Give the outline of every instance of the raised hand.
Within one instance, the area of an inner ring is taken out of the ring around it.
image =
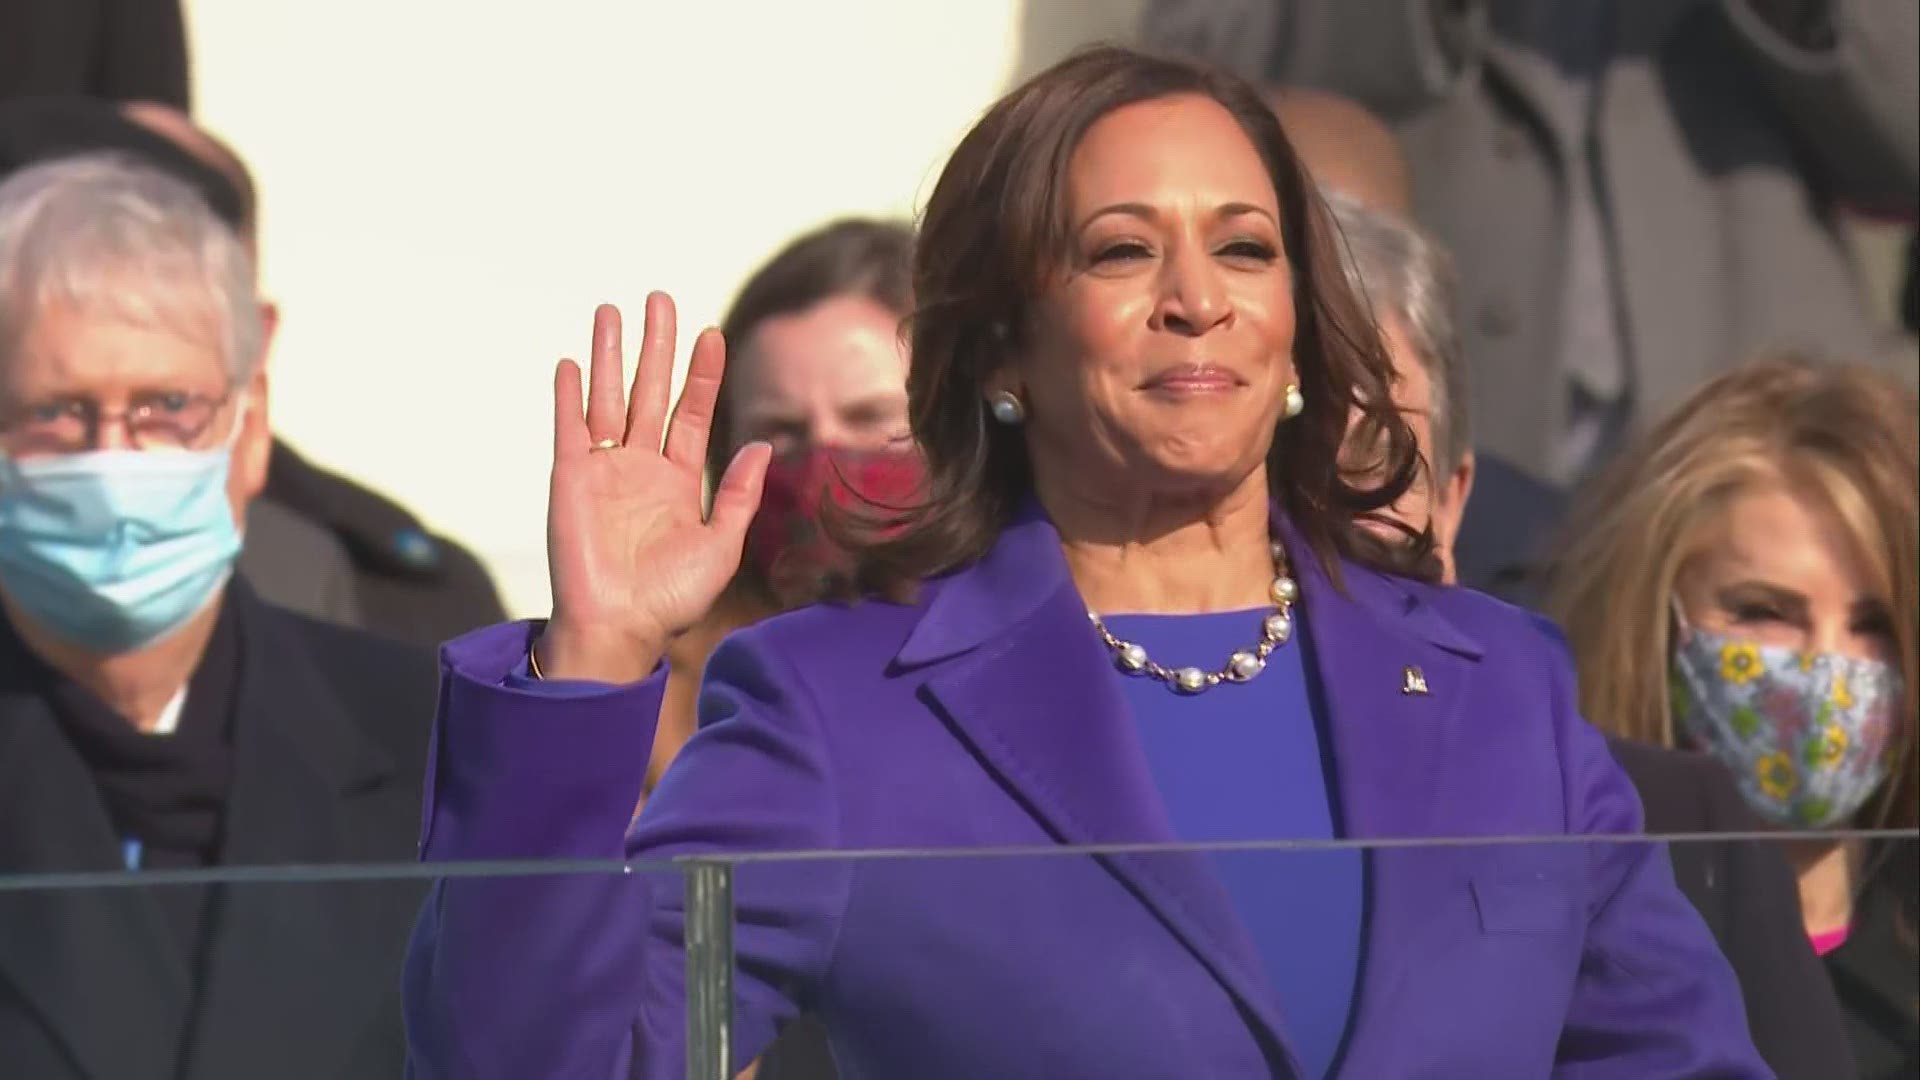
[[[669,296],[654,292],[647,299],[645,325],[629,402],[624,391],[620,313],[607,304],[596,310],[588,390],[583,414],[580,369],[572,360],[561,360],[554,380],[554,457],[549,496],[548,543],[553,615],[535,650],[544,677],[629,682],[643,677],[656,665],[670,638],[694,624],[713,604],[739,565],[746,532],[758,505],[771,449],[755,443],[738,452],[716,488],[710,517],[702,514],[702,469],[725,362],[725,344],[718,330],[708,329],[697,338],[680,400],[669,415],[676,312]]]

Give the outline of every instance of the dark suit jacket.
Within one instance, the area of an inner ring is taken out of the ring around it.
[[[1856,906],[1854,923],[1846,942],[1823,958],[1844,1014],[1861,1080],[1906,1080],[1920,1074],[1920,975],[1915,956],[1916,881],[1920,881],[1914,840],[1888,842],[1870,857],[1873,875]]]
[[[201,984],[196,1004],[190,974],[151,894],[142,888],[0,889],[0,1074],[30,1080],[224,1080],[247,1077],[305,1080],[398,1076],[405,1055],[397,993],[405,937],[424,889],[408,881],[215,886],[209,901]],[[222,865],[405,863],[413,858],[427,734],[437,683],[429,654],[307,620],[264,604],[237,580],[225,601],[237,608],[242,654],[234,729],[234,772],[221,855]],[[40,694],[27,692],[17,660],[0,667],[0,875],[121,869],[119,847],[94,781]]]
[[[432,534],[408,509],[362,485],[307,461],[283,441],[275,440],[264,499],[294,512],[333,534],[351,558],[360,627],[393,639],[431,647],[477,628],[504,620],[505,611],[491,578],[478,559],[454,541]],[[302,567],[281,561],[272,574],[299,573]],[[271,551],[255,553],[274,563]]]
[[[1459,583],[1527,608],[1539,608],[1544,571],[1568,501],[1563,490],[1536,479],[1491,452],[1477,453],[1474,483],[1453,549]]]
[[[1674,843],[1669,849],[1677,882],[1702,915],[1740,980],[1754,1043],[1781,1080],[1838,1080],[1855,1075],[1848,1039],[1827,975],[1806,936],[1793,875],[1778,847],[1753,841]],[[1723,766],[1706,756],[1617,739],[1609,740],[1616,759],[1631,778],[1644,804],[1646,832],[1653,834],[1749,831],[1756,825]]]
[[[275,605],[336,626],[362,627],[355,574],[350,558],[336,537],[316,523],[270,500],[258,499],[248,506],[244,544],[238,563],[239,569],[263,600]]]
[[[189,66],[180,0],[0,0],[0,97],[76,94],[118,101],[153,100],[185,110],[189,107]]]
[[[244,227],[248,212],[246,197],[226,174],[198,158],[167,137],[125,117],[114,100],[76,91],[9,98],[0,91],[0,179],[33,165],[77,154],[114,153],[132,158],[193,187],[219,219],[237,230]],[[21,18],[18,10],[8,6],[14,0],[0,0],[0,86],[7,82],[7,51],[18,44],[9,35],[9,22]],[[85,9],[85,0],[77,0],[74,9]],[[27,8],[36,7],[35,0],[28,0]]]

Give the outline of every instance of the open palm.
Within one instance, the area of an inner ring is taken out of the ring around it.
[[[703,465],[725,362],[725,343],[717,330],[705,330],[697,339],[680,401],[669,412],[676,328],[673,301],[663,293],[650,294],[630,400],[623,374],[620,312],[608,304],[597,309],[584,412],[579,365],[567,359],[558,364],[554,386],[554,457],[549,496],[548,549],[554,613],[537,652],[547,676],[628,682],[650,671],[670,638],[697,622],[713,604],[739,565],[746,532],[756,510],[771,449],[758,443],[740,451],[716,487],[710,514],[703,514]]]

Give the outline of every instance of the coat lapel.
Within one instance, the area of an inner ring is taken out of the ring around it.
[[[189,968],[149,890],[125,886],[0,892],[0,978],[44,1024],[82,1076],[98,1080],[171,1078],[192,998]],[[0,875],[120,871],[119,844],[88,770],[62,733],[43,698],[21,684],[11,657],[0,681]]]
[[[1446,763],[1471,750],[1456,743],[1469,735],[1455,719],[1482,654],[1480,646],[1442,618],[1405,583],[1345,562],[1339,589],[1314,559],[1302,557],[1295,560],[1314,651],[1309,678],[1317,678],[1332,744],[1343,837],[1362,840],[1449,836]],[[1407,979],[1419,976],[1416,940],[1432,909],[1430,859],[1417,849],[1369,849],[1365,861],[1367,907],[1348,1061],[1365,1070],[1361,1047],[1385,1045],[1392,1033],[1375,1025],[1391,1021],[1395,997]],[[1283,519],[1276,522],[1291,551],[1306,552],[1306,546]]]
[[[1353,838],[1392,838],[1431,835],[1438,795],[1446,774],[1434,765],[1447,752],[1453,717],[1481,653],[1479,645],[1455,629],[1399,581],[1345,562],[1339,588],[1312,557],[1294,560],[1314,645],[1311,669],[1319,681],[1331,734],[1344,835]],[[1305,543],[1283,518],[1276,522],[1291,551],[1307,552]]]
[[[201,1004],[193,1025],[184,1076],[191,1078],[254,1075],[342,1076],[381,1008],[396,1004],[345,990],[364,985],[370,958],[392,952],[397,988],[400,945],[387,915],[396,885],[376,882],[237,883],[217,890],[210,911]],[[395,762],[357,730],[336,695],[306,659],[313,644],[290,632],[288,618],[244,594],[239,601],[243,655],[236,717],[234,786],[228,804],[222,864],[230,867],[370,861],[365,832],[374,825],[363,804],[397,779]],[[394,861],[405,861],[406,837],[394,846]]]
[[[1056,532],[1035,510],[1026,513],[983,562],[946,580],[896,660],[903,669],[933,664],[925,686],[951,724],[1063,845],[1170,844],[1177,841],[1131,727],[1130,711],[1113,681],[1109,658],[1088,625],[1085,608],[1067,573]],[[1102,856],[1099,860],[1167,926],[1250,1017],[1270,1056],[1299,1073],[1274,996],[1230,901],[1202,854],[1156,851]]]

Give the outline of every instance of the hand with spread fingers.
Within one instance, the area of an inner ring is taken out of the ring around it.
[[[710,514],[703,513],[703,463],[725,363],[725,342],[717,329],[707,329],[697,338],[680,400],[670,408],[676,315],[671,297],[656,292],[647,299],[645,324],[629,400],[624,384],[620,311],[608,304],[596,310],[584,413],[579,365],[562,360],[555,375],[554,460],[549,494],[548,545],[553,608],[551,619],[533,651],[535,671],[543,677],[626,683],[643,678],[654,668],[671,638],[696,622],[717,598],[739,565],[747,528],[755,515],[771,450],[764,444],[750,444],[734,458],[715,490]]]

